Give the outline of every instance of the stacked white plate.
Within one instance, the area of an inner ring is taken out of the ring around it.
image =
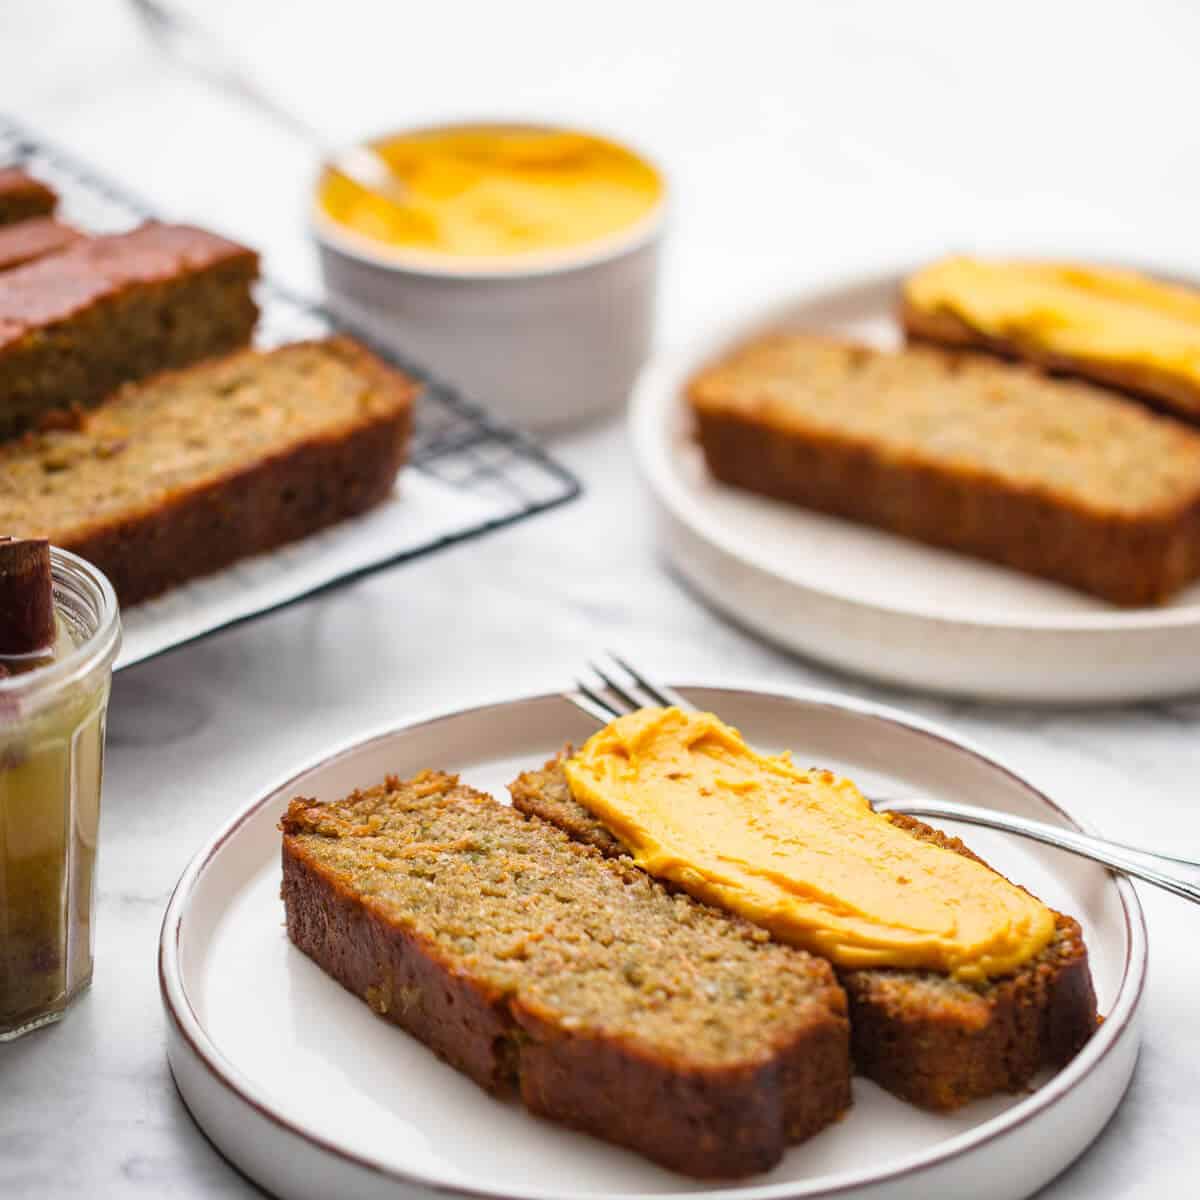
[[[751,319],[712,331],[688,351],[652,362],[634,390],[631,420],[636,459],[653,499],[666,552],[676,571],[721,613],[782,646],[855,673],[905,686],[992,700],[1094,703],[1179,695],[1200,689],[1200,583],[1189,587],[1161,609],[1120,610],[1073,590],[961,555],[715,483],[707,476],[680,393],[691,373],[733,345],[767,329],[800,328],[847,334],[886,346],[899,340],[894,312],[904,269],[776,303]]]

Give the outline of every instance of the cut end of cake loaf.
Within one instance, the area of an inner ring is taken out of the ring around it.
[[[296,799],[283,819],[283,895],[290,939],[339,982],[488,1090],[517,1092],[531,1111],[633,1149],[674,1170],[701,1177],[735,1177],[769,1169],[786,1149],[836,1119],[850,1103],[845,999],[827,963],[773,942],[750,924],[665,889],[629,864],[609,859],[440,772],[426,772],[325,804]]]
[[[1056,912],[1055,934],[1050,944],[1018,971],[975,986],[925,972],[898,970],[842,971],[839,976],[850,1000],[855,1065],[859,1071],[906,1100],[936,1111],[951,1111],[968,1102],[1000,1092],[1018,1092],[1026,1088],[1040,1070],[1065,1066],[1092,1036],[1098,1025],[1096,999],[1081,928],[1073,918]],[[889,819],[918,838],[979,860],[961,841],[909,816],[891,814]]]
[[[17,167],[0,168],[0,227],[35,217],[49,215],[56,209],[57,195],[49,185]]]
[[[234,350],[249,343],[258,314],[251,290],[259,270],[255,252],[214,234],[192,227],[149,223],[130,232],[83,239],[64,250],[0,274],[0,438],[34,427],[49,412],[96,405],[122,384]]]
[[[856,1070],[911,1103],[944,1112],[998,1092],[1019,1092],[1044,1068],[1065,1065],[1084,1044],[1097,1027],[1096,1002],[1085,948],[1077,921],[1057,913],[1053,942],[1017,972],[978,985],[961,983],[933,972],[886,968],[842,971],[838,974],[850,1002],[852,1056]],[[615,857],[626,855],[623,846],[571,793],[559,755],[540,770],[523,773],[510,787],[514,808],[558,826],[574,839]],[[915,836],[981,861],[962,843],[910,817],[893,815],[889,819]]]
[[[334,338],[262,351],[246,351],[125,387],[98,408],[76,415],[61,428],[47,428],[0,447],[0,527],[19,536],[41,536],[90,560],[109,576],[123,605],[134,604],[185,581],[294,540],[369,509],[389,496],[406,451],[416,384],[347,338]]]
[[[817,335],[782,333],[743,346],[693,378],[686,391],[708,468],[723,483],[886,529],[894,533],[974,555],[1094,593],[1116,604],[1135,606],[1161,602],[1200,574],[1200,434],[1091,385],[1048,378],[1032,370],[982,357],[915,348],[893,353]]]

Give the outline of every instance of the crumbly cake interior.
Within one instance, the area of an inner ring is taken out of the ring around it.
[[[392,413],[396,402],[336,350],[336,343],[299,343],[268,352],[249,351],[124,389],[101,407],[78,416],[79,428],[38,431],[0,449],[0,526],[15,536],[53,536],[57,530],[77,529],[82,519],[102,521],[104,517],[152,509],[170,499],[180,487],[202,484],[296,444],[307,436],[334,435],[367,417]]]
[[[1032,371],[982,358],[912,348],[894,354],[822,337],[779,334],[749,344],[700,374],[691,384],[688,395],[699,408],[737,413],[777,427],[859,440],[907,462],[921,461],[1000,479],[1104,511],[1125,514],[1195,501],[1200,494],[1200,435],[1087,384],[1049,379]]]
[[[443,960],[528,1005],[550,1012],[564,1030],[625,1038],[698,1067],[766,1059],[810,1022],[815,1012],[828,1013],[832,981],[825,963],[771,941],[763,930],[667,890],[626,862],[604,859],[551,826],[530,819],[445,775],[429,772],[403,783],[396,780],[322,808],[295,800],[284,822],[285,833],[297,835],[304,854],[386,919],[425,940]]]

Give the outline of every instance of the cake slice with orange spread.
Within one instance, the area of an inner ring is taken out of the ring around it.
[[[910,338],[944,345],[982,349],[1132,392],[1193,420],[1200,418],[1200,291],[1126,269],[1057,262],[991,259],[956,256],[937,261],[910,276],[904,283],[900,317]]]
[[[787,756],[760,755],[716,716],[670,709],[646,709],[619,719],[591,738],[578,753],[521,776],[512,788],[514,804],[614,856],[627,855],[642,869],[681,890],[744,916],[785,942],[821,955],[833,964],[850,1000],[854,1057],[859,1070],[905,1098],[934,1109],[948,1109],[996,1091],[1021,1089],[1042,1067],[1062,1065],[1082,1046],[1096,1026],[1095,998],[1079,926],[992,870],[958,841],[909,818],[876,814],[854,784],[825,770],[799,770]]]

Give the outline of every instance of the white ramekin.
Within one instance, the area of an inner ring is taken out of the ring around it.
[[[665,222],[666,187],[657,203],[642,220],[610,237],[541,256],[522,256],[509,262],[463,261],[381,245],[338,224],[321,208],[315,188],[311,219],[329,306],[336,314],[385,349],[422,366],[492,412],[524,428],[543,431],[566,428],[622,407],[650,347],[653,331],[660,243]],[[530,122],[471,122],[509,127]]]

